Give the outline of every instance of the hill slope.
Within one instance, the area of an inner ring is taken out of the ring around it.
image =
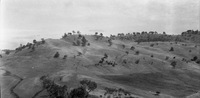
[[[122,88],[130,92],[134,96],[148,98],[155,98],[154,92],[158,91],[162,93],[155,97],[166,98],[184,98],[200,91],[200,65],[193,61],[189,61],[195,56],[200,57],[200,47],[192,43],[187,43],[187,46],[181,45],[186,43],[165,42],[143,42],[139,44],[135,42],[118,40],[112,40],[112,45],[109,47],[108,38],[104,37],[98,40],[95,40],[95,36],[86,35],[85,37],[91,45],[84,46],[74,46],[72,42],[79,40],[77,35],[70,35],[62,39],[46,39],[44,44],[36,45],[34,51],[26,47],[22,50],[18,52],[12,52],[8,55],[3,56],[1,59],[1,68],[3,73],[1,77],[2,81],[2,90],[3,98],[15,98],[10,90],[14,86],[16,85],[15,89],[13,91],[21,98],[31,98],[35,93],[41,89],[41,85],[39,78],[44,75],[50,75],[58,85],[67,85],[71,88],[79,87],[79,81],[84,78],[86,78],[95,81],[98,85],[97,89],[90,93],[98,96],[104,94],[104,87],[115,88]],[[56,51],[60,54],[58,58],[54,58]],[[171,64],[174,60],[176,64],[174,68]],[[172,46],[175,51],[168,51]],[[6,75],[6,71],[11,72],[11,75]],[[17,85],[16,84],[19,79],[23,80]],[[130,50],[133,45],[135,49]],[[106,53],[108,58],[104,58]],[[100,63],[103,57],[104,61]],[[67,55],[66,59],[62,58]],[[149,45],[154,44],[154,47]],[[46,93],[44,91],[41,95]]]

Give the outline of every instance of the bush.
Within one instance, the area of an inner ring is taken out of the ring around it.
[[[151,57],[154,57],[152,54]]]
[[[133,46],[129,49],[134,50],[136,48]]]
[[[128,51],[125,52],[128,56],[129,52]]]
[[[199,58],[196,56],[195,56],[191,59],[191,61],[195,61]]]
[[[88,94],[85,88],[81,86],[81,87],[73,89],[70,93],[69,96],[69,98],[87,98]],[[57,98],[57,97],[56,96],[56,98]]]
[[[7,49],[5,52],[6,55],[9,55],[10,53],[9,49],[8,51]]]
[[[82,40],[82,46],[86,46],[87,41],[85,37],[83,35]]]
[[[58,53],[60,52],[56,52],[56,55],[55,53],[54,58],[58,58],[60,54]]]
[[[97,84],[95,82],[85,79],[81,81],[80,80],[80,84],[84,85],[82,86],[87,86],[90,93],[91,90],[92,91],[97,88]]]
[[[125,47],[124,43],[122,46],[123,50]]]
[[[136,60],[135,63],[136,64],[138,64],[140,60]]]
[[[139,51],[137,51],[136,50],[135,55],[139,55]]]
[[[171,65],[174,69],[176,67],[177,63],[178,62],[174,61],[172,63],[171,61]]]
[[[109,45],[107,46],[111,46],[112,44],[112,40],[110,38],[108,41]]]
[[[168,60],[169,58],[170,57],[166,56],[165,60]]]
[[[66,59],[67,57],[67,55],[64,55],[63,59]]]
[[[197,62],[195,63],[200,64],[200,59],[199,59],[195,61]]]
[[[151,44],[150,47],[153,47],[154,45],[155,44]]]
[[[172,46],[169,51],[174,51],[174,48]]]

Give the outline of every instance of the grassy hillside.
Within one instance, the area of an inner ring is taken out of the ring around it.
[[[91,98],[105,96],[113,95],[115,93],[109,94],[105,94],[105,88],[119,89],[120,88],[130,93],[132,97],[141,98],[185,98],[191,96],[198,96],[197,92],[200,91],[200,66],[198,62],[200,57],[200,48],[199,44],[185,41],[185,42],[164,41],[142,42],[138,43],[133,40],[125,40],[118,37],[113,38],[100,36],[101,35],[83,35],[81,36],[68,34],[59,39],[48,39],[41,41],[36,41],[35,43],[24,45],[18,48],[14,51],[10,51],[9,55],[4,55],[1,59],[1,66],[2,94],[3,98],[32,98],[36,93],[42,89],[42,84],[40,80],[41,76],[47,75],[58,85],[66,85],[70,90],[81,86],[80,81],[84,79],[88,79],[97,83],[97,88],[89,93]],[[35,98],[46,95],[48,91],[44,90],[39,93]],[[59,55],[56,59],[54,57],[57,51]],[[198,59],[196,60],[191,60],[195,55]],[[155,95],[155,92],[160,92],[160,95]],[[169,51],[171,47],[173,47],[173,51]],[[86,41],[82,40],[85,36]]]

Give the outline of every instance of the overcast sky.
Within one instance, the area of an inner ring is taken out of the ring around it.
[[[123,32],[126,33],[136,31],[156,31],[160,33],[164,31],[169,34],[179,34],[183,31],[190,29],[194,29],[195,30],[199,29],[200,19],[199,20],[200,15],[199,10],[200,12],[200,0],[1,0],[1,34],[0,49],[5,48],[16,48],[20,43],[24,44],[34,39],[47,38],[60,38],[65,32],[69,32],[73,30],[79,30],[85,34],[93,34],[95,31],[102,32],[106,35],[115,34]]]

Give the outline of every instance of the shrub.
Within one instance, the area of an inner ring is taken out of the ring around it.
[[[5,52],[6,55],[9,55],[10,53],[9,49],[8,51],[7,49]]]
[[[86,46],[87,41],[85,37],[83,35],[82,40],[82,46]]]
[[[125,52],[128,56],[129,52],[128,51]]]
[[[172,46],[169,51],[174,51],[174,48]]]
[[[109,45],[107,46],[111,46],[112,44],[112,40],[110,38],[108,41]]]
[[[199,59],[195,61],[197,62],[195,63],[200,64],[200,59]]]
[[[150,47],[153,47],[154,45],[155,44],[151,44]]]
[[[97,88],[97,84],[95,82],[85,79],[81,81],[80,80],[80,84],[84,85],[82,86],[87,86],[90,93],[91,90],[92,91]]]
[[[134,50],[136,48],[133,46],[129,49]]]
[[[54,58],[58,58],[60,54],[58,53],[60,52],[56,52],[56,55],[55,53]]]
[[[168,60],[169,58],[170,57],[166,56],[165,60]]]
[[[136,50],[135,55],[139,55],[139,51],[137,51]]]
[[[152,54],[151,57],[154,57]]]
[[[67,57],[67,55],[64,55],[63,59],[66,59]]]
[[[76,88],[71,91],[69,95],[69,98],[87,98],[88,94],[85,88],[81,86],[81,87]]]
[[[42,44],[46,43],[45,42],[44,38],[41,39]]]
[[[136,64],[138,64],[140,60],[136,60],[135,63]]]
[[[171,64],[172,67],[175,68],[177,64],[177,62],[176,61],[172,61]]]
[[[195,56],[191,59],[191,61],[195,61],[199,58],[196,56]]]
[[[34,39],[33,42],[35,44],[38,42]]]
[[[125,47],[124,43],[122,46],[123,50]]]
[[[104,57],[105,59],[109,57],[108,56],[105,52],[103,59]]]

